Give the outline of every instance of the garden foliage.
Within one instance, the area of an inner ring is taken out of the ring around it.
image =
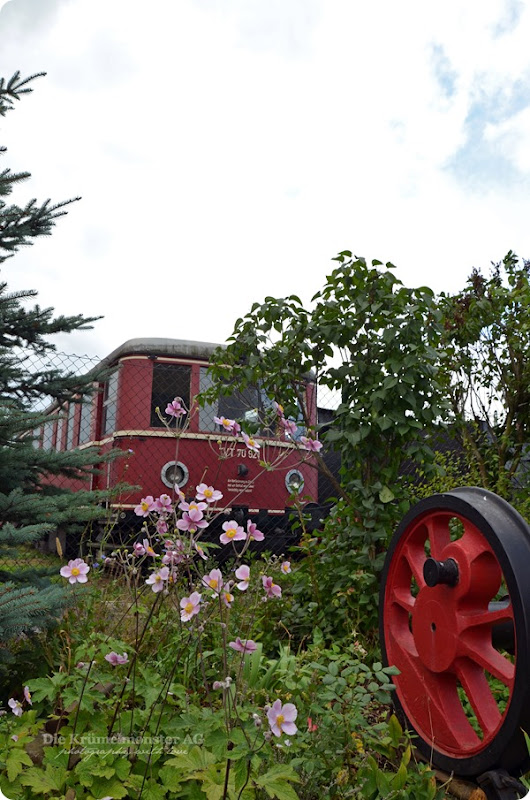
[[[23,799],[37,795],[95,800],[106,798],[235,800],[267,797],[282,800],[318,797],[325,786],[336,797],[376,798],[389,788],[397,799],[411,794],[432,800],[439,794],[430,771],[413,766],[410,742],[395,717],[386,718],[395,669],[370,658],[360,642],[327,647],[318,628],[304,650],[295,654],[289,646],[262,641],[262,613],[281,620],[284,600],[296,570],[289,561],[271,557],[256,561],[248,547],[265,536],[251,520],[245,529],[229,517],[222,524],[218,544],[231,549],[233,558],[220,568],[209,560],[200,537],[214,521],[223,495],[214,487],[201,482],[189,502],[182,494],[144,497],[134,512],[145,521],[141,535],[131,550],[120,548],[106,559],[101,552],[90,564],[78,557],[59,569],[74,595],[75,606],[64,617],[61,637],[53,642],[52,673],[31,679],[10,699],[0,726],[1,789]],[[177,439],[190,415],[177,397],[165,409],[175,422]],[[220,424],[251,448],[260,448],[260,442],[239,428],[235,420],[218,419]],[[293,428],[280,424],[285,417],[277,405],[280,437]],[[316,447],[310,434],[303,447]]]
[[[324,443],[338,451],[341,457],[340,484],[335,483],[338,504],[319,536],[303,534],[302,549],[307,556],[300,574],[294,604],[287,623],[298,637],[306,635],[317,622],[333,637],[349,632],[352,620],[366,631],[373,630],[376,620],[377,575],[381,568],[389,535],[410,504],[410,481],[403,472],[405,462],[429,475],[436,472],[428,431],[449,412],[446,378],[441,366],[442,315],[432,291],[425,287],[407,289],[391,271],[392,265],[353,257],[348,250],[336,256],[337,266],[327,277],[323,289],[313,297],[311,309],[306,309],[298,297],[267,298],[237,322],[227,347],[220,350],[212,371],[218,386],[260,384],[272,398],[282,397],[287,415],[311,419],[310,409],[304,409],[300,387],[308,376],[340,397],[333,421],[319,434]],[[318,466],[326,472],[326,463],[320,457]]]

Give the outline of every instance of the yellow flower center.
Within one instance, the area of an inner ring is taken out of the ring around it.
[[[213,493],[211,489],[206,489],[203,493],[205,497],[212,497]]]
[[[161,582],[162,580],[162,576],[161,578],[160,574],[156,574],[155,577],[155,581],[157,582]]]
[[[276,722],[278,726],[280,729],[281,731],[281,727],[285,720],[284,715],[280,714],[279,714],[276,719]]]
[[[218,583],[217,579],[211,579],[210,578],[209,583],[210,588],[215,589],[217,588],[218,584]]]
[[[225,599],[227,603],[229,603],[233,602],[234,598],[230,593],[225,593]]]
[[[236,534],[236,530],[235,528],[231,528],[226,531],[226,535],[230,538],[233,539]]]
[[[184,609],[187,614],[191,613],[193,609],[193,604],[190,602],[188,602],[185,607]]]
[[[149,507],[147,503],[146,502],[142,502],[141,505],[141,507],[143,511],[147,511]]]
[[[76,576],[80,575],[80,571],[79,568],[75,567],[73,569],[72,567],[71,574],[72,576]]]

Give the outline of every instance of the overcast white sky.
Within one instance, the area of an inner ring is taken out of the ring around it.
[[[82,197],[52,234],[5,263],[1,274],[12,289],[38,288],[40,302],[66,314],[105,315],[92,333],[78,333],[61,342],[67,351],[103,356],[130,337],[159,336],[221,342],[231,333],[235,319],[264,297],[296,293],[308,300],[321,286],[339,249],[395,263],[397,275],[408,285],[429,284],[436,290],[458,290],[473,266],[486,268],[510,249],[530,258],[530,3],[509,0],[247,0],[0,0],[0,74],[48,72],[0,123],[0,142],[9,148],[0,167],[31,171],[33,179],[18,189],[12,200]]]

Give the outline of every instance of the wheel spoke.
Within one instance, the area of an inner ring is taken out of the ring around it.
[[[502,720],[502,715],[489,685],[483,669],[475,662],[468,659],[459,659],[455,665],[457,675],[465,691],[481,729],[485,737],[493,735]]]
[[[428,531],[431,553],[431,557],[440,560],[442,557],[442,550],[450,543],[449,520],[449,516],[442,514],[438,514],[430,517],[426,520],[426,526]]]
[[[449,673],[435,674],[426,669],[415,650],[412,638],[407,642],[401,639],[399,641],[390,633],[392,640],[392,650],[395,655],[393,662],[400,671],[400,675],[395,678],[400,698],[410,698],[409,704],[405,702],[405,712],[426,740],[439,747],[465,751],[480,744],[480,740],[467,719],[458,696],[455,676]]]
[[[489,631],[470,631],[460,637],[459,644],[459,654],[468,657],[484,670],[488,671],[491,675],[499,680],[505,685],[511,688],[513,685],[515,674],[515,666],[510,660],[494,649],[488,637]]]
[[[392,593],[392,601],[402,608],[406,610],[408,613],[412,613],[415,603],[415,599],[410,592],[410,590],[402,588],[395,588]]]
[[[461,613],[459,618],[460,630],[462,631],[483,626],[491,627],[496,623],[504,621],[514,621],[512,605],[508,605],[500,607],[468,613]]]
[[[421,589],[426,585],[423,574],[423,567],[426,557],[423,544],[413,543],[411,542],[406,545],[403,550],[403,555],[407,562],[419,589]]]

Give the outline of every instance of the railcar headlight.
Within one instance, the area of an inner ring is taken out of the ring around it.
[[[186,485],[189,479],[189,470],[183,462],[169,461],[161,468],[161,479],[165,486],[171,489],[176,487],[180,489]]]
[[[303,476],[300,471],[296,469],[291,469],[287,474],[285,478],[285,485],[290,494],[298,493],[302,491],[305,482]]]

